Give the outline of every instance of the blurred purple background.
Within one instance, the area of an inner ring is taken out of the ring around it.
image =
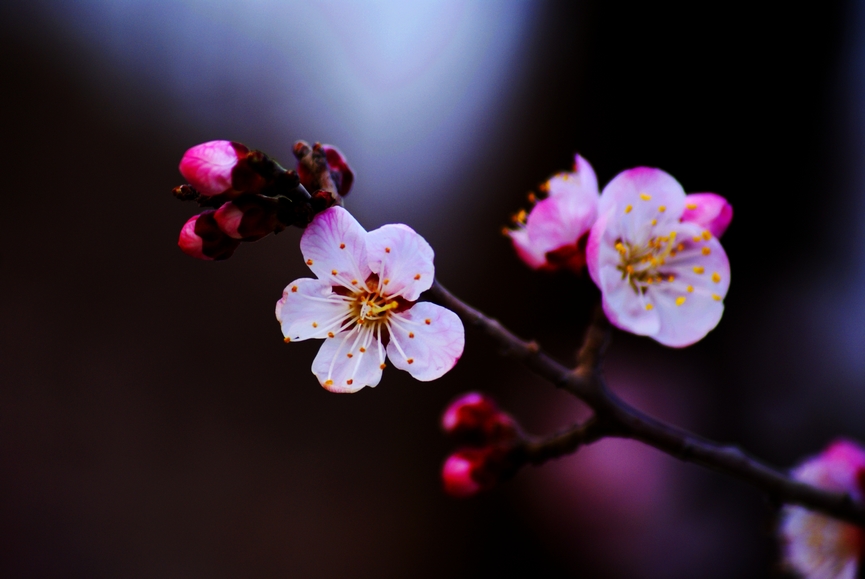
[[[465,355],[455,370],[437,382],[419,383],[392,369],[379,386],[348,397],[324,392],[309,371],[318,343],[284,345],[272,309],[287,282],[309,274],[299,255],[296,229],[243,247],[226,263],[204,263],[185,256],[175,246],[180,227],[196,208],[172,199],[180,156],[189,146],[211,139],[239,140],[292,166],[291,145],[299,139],[337,144],[348,157],[358,177],[347,206],[367,228],[403,221],[424,235],[437,251],[437,276],[456,293],[570,363],[597,293],[586,278],[532,273],[519,262],[498,230],[538,184],[583,153],[604,183],[622,169],[643,164],[667,169],[690,191],[715,191],[731,199],[737,214],[724,240],[735,276],[722,323],[703,342],[684,350],[670,350],[644,339],[617,333],[607,365],[612,388],[642,408],[712,438],[741,445],[772,463],[786,468],[839,435],[865,438],[865,5],[826,1],[800,10],[743,2],[653,6],[640,2],[363,2],[37,0],[0,6],[4,212],[0,249],[0,575],[7,577],[459,577],[712,578],[781,576],[773,533],[776,508],[750,487],[627,441],[606,441],[540,469],[530,468],[488,495],[462,502],[442,495],[438,471],[451,446],[438,431],[438,415],[452,397],[470,388],[489,391],[533,433],[551,432],[585,415],[585,409],[498,352],[482,334],[469,330]]]

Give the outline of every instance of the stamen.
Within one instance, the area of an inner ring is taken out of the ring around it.
[[[629,214],[632,210],[634,208],[630,204],[626,206],[624,210],[625,214]]]
[[[707,241],[711,239],[711,234],[708,230],[704,230],[702,234],[702,238]]]
[[[651,311],[653,309],[653,305],[651,303],[647,303],[645,307],[645,308],[647,311]]]
[[[298,290],[298,286],[294,285],[296,286],[292,286],[291,291],[291,292],[296,293]]]
[[[360,347],[359,350],[360,353],[364,353],[366,352],[366,348],[364,347]]]
[[[677,306],[680,306],[684,304],[686,300],[686,297],[682,296],[680,296],[676,298],[676,302],[675,302]]]
[[[718,283],[721,281],[721,276],[716,272],[715,272],[712,274],[712,278],[713,282]]]
[[[407,361],[408,364],[413,364],[414,361],[413,358],[408,358]]]
[[[387,277],[386,279],[383,280],[383,284],[386,285],[388,285],[390,281]]]
[[[695,266],[692,268],[694,272],[695,273],[699,275],[699,274],[703,274],[705,270],[705,268],[701,266]]]
[[[716,294],[713,293],[712,296],[715,301],[721,301],[721,299],[722,299],[720,295]]]
[[[316,322],[312,322],[312,327],[317,329],[318,325]]]
[[[421,278],[421,274],[417,274],[414,276],[414,280],[420,280]]]
[[[657,219],[652,219],[651,221],[651,225],[653,226],[657,225]]]
[[[528,202],[534,204],[535,203],[537,199],[535,194],[531,192],[527,195]]]
[[[333,380],[329,379],[327,379],[324,384],[327,386],[332,386],[333,384]]]
[[[338,271],[336,270],[332,270],[331,274],[335,276],[338,275]]]
[[[381,365],[379,366],[381,370],[384,370],[386,368],[386,364],[385,363],[381,363],[383,364],[379,364]]]
[[[289,343],[291,342],[291,338],[289,337],[285,337],[284,340],[285,343]]]
[[[666,211],[666,206],[662,205],[660,207],[659,205],[658,211],[663,213],[664,212]]]
[[[686,288],[686,291],[689,293],[693,293],[694,289],[692,285],[688,285]]]
[[[328,338],[332,338],[334,337],[334,333],[332,332],[328,332],[327,334]]]
[[[345,243],[340,243],[340,246],[339,244],[340,249],[345,249]]]
[[[690,210],[694,210],[697,209],[697,204],[691,203],[687,204],[686,205],[686,209]]]
[[[391,252],[391,248],[387,247],[386,246],[385,251],[386,253],[390,253]]]
[[[313,265],[313,261],[312,259],[308,259],[306,262],[306,263],[308,266],[312,266]]]
[[[667,281],[669,282],[673,282],[675,280],[675,276],[671,274],[671,275],[668,276]]]
[[[410,332],[408,336],[410,337],[408,338],[413,338],[415,337],[414,333],[412,333]]]
[[[346,382],[347,385],[352,385],[353,383],[353,379],[347,379]]]
[[[702,254],[706,256],[710,255],[711,251],[711,250],[708,246],[704,246],[701,251],[702,251]]]
[[[702,239],[701,236],[695,236],[692,238],[695,243],[699,243]]]
[[[644,193],[640,193],[639,195],[642,200],[646,201],[650,201],[652,197],[651,196],[651,195]]]
[[[347,352],[347,357],[349,358],[353,358],[353,355],[350,351],[348,354]]]
[[[429,319],[425,319],[425,323],[426,325],[430,325],[431,324],[431,320]]]

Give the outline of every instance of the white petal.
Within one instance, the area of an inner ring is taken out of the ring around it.
[[[389,320],[390,338],[387,348],[388,356],[395,367],[407,371],[417,380],[428,381],[439,378],[453,367],[463,352],[464,344],[464,327],[458,316],[450,310],[428,302],[421,302],[404,312],[393,314]]]
[[[308,278],[301,278],[286,286],[281,299],[276,303],[276,316],[281,325],[284,336],[291,341],[298,341],[314,338],[327,338],[329,333],[339,333],[340,324],[349,318],[351,310],[344,297],[333,292],[330,282]]]
[[[343,207],[332,207],[318,214],[303,233],[300,243],[301,251],[307,264],[319,279],[332,281],[332,285],[341,285],[351,288],[363,284],[371,273],[368,264],[366,245],[367,232]]]
[[[385,294],[391,296],[398,294],[408,301],[416,301],[421,293],[431,287],[434,277],[434,252],[424,238],[404,224],[389,224],[370,232],[367,237],[367,249],[370,267],[374,273],[378,274]]]
[[[626,331],[639,335],[654,336],[660,327],[659,313],[653,307],[648,309],[649,301],[645,295],[634,290],[627,279],[622,279],[622,272],[613,265],[608,264],[601,267],[599,271],[602,294],[602,303],[605,313],[612,324]]]
[[[384,350],[371,328],[357,326],[353,329],[339,334],[334,338],[326,339],[313,362],[312,371],[324,388],[332,392],[343,393],[355,392],[366,386],[375,387],[381,379],[384,357]]]

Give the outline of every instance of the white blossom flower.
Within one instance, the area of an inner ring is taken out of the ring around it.
[[[784,543],[784,563],[807,579],[856,579],[865,546],[865,533],[859,527],[798,506],[789,506],[784,509],[780,530]],[[793,478],[826,490],[848,493],[854,500],[862,501],[865,479],[865,451],[851,442],[842,440],[834,443],[821,454],[806,461],[792,472]]]
[[[287,342],[313,338],[325,340],[312,365],[312,371],[326,389],[335,392],[354,392],[366,386],[374,387],[379,383],[387,356],[397,368],[407,371],[417,380],[428,381],[439,378],[454,366],[462,353],[464,345],[464,328],[458,316],[449,310],[428,302],[413,303],[434,281],[433,250],[421,236],[405,225],[393,224],[368,232],[342,207],[333,207],[317,215],[302,236],[300,244],[304,259],[318,279],[301,278],[288,285],[276,306],[276,316]]]

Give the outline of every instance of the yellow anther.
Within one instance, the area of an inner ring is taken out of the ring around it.
[[[694,273],[699,274],[703,274],[705,270],[704,267],[700,266],[694,266],[693,269]]]
[[[684,304],[686,300],[686,297],[684,296],[680,296],[678,297],[677,297],[675,302],[677,306],[680,306]]]
[[[695,243],[701,242],[700,241],[702,240],[701,236],[695,236],[692,238]]]
[[[289,337],[285,337],[284,340],[285,343],[289,343],[291,342],[291,338]]]
[[[324,382],[325,386],[332,386],[333,384],[333,380],[329,379]]]
[[[645,307],[645,308],[647,311],[651,311],[653,309],[653,305],[651,303],[647,303]]]
[[[413,364],[414,361],[413,358],[408,358],[407,361],[408,364]]]
[[[410,338],[414,338],[415,337],[414,333],[412,333],[410,332],[408,337]]]
[[[721,276],[716,272],[715,272],[712,274],[712,278],[713,282],[718,283],[721,281]]]
[[[359,350],[360,353],[364,353],[366,352],[366,348],[362,347],[360,347]]]
[[[390,253],[391,252],[391,248],[387,247],[386,246],[385,251],[386,253]]]
[[[353,384],[353,379],[347,379],[346,382],[347,385],[349,385]]]
[[[625,214],[627,214],[631,212],[633,208],[630,204],[626,206],[624,210]]]
[[[711,251],[711,250],[708,246],[704,246],[701,251],[704,256],[706,256],[710,255]]]
[[[353,285],[357,285],[358,284],[358,280],[355,279],[351,281],[352,286]]]
[[[338,272],[337,270],[332,270],[331,274],[335,276],[339,273]]]
[[[660,207],[659,205],[658,211],[663,213],[664,212],[666,211],[666,206],[662,205]]]
[[[653,226],[657,225],[657,219],[652,219],[651,221],[651,225]]]
[[[694,289],[692,285],[688,285],[686,288],[686,291],[689,293],[693,293]]]
[[[649,285],[653,284],[654,282],[653,278],[649,277],[646,281]]]
[[[306,262],[306,263],[308,266],[312,266],[314,262],[313,261],[312,259],[308,259]]]
[[[425,323],[426,325],[430,325],[431,323],[431,319],[425,319]]]
[[[686,209],[690,210],[694,210],[697,209],[697,205],[693,203],[688,203],[690,204],[686,204]]]
[[[509,236],[511,232],[511,230],[510,229],[506,227],[502,227],[501,232],[502,235],[505,236]]]
[[[564,181],[567,181],[569,178],[569,174],[567,173],[565,173],[561,175],[561,176]]]
[[[316,322],[312,322],[312,327],[317,329],[318,325]]]
[[[345,249],[345,243],[340,243],[340,249]]]
[[[671,231],[669,237],[669,241],[673,241],[676,239],[677,233],[676,231]]]
[[[684,250],[684,244],[680,243],[679,243],[676,248],[677,251],[680,252]]]
[[[388,285],[390,281],[389,278],[385,278],[383,281],[384,286],[385,285]]]
[[[328,332],[328,335],[327,333],[328,338],[333,338],[334,336],[333,332]]]
[[[633,266],[629,264],[630,265],[626,265],[626,272],[629,274],[633,274],[634,270]]]
[[[537,200],[536,196],[534,193],[530,192],[527,197],[529,202],[531,203],[535,203]]]
[[[349,352],[348,354],[347,352],[347,357],[350,358],[354,357],[353,356],[353,354]]]
[[[385,363],[381,363],[383,364],[380,364],[380,369],[382,370],[386,368],[386,364]]]
[[[292,286],[291,290],[293,293],[297,292],[298,288],[298,286],[294,285],[296,286]]]
[[[623,244],[620,242],[616,242],[615,246],[614,246],[617,251],[621,254],[624,255],[627,251]]]
[[[707,241],[711,239],[711,234],[708,230],[704,230],[702,233],[702,238]]]
[[[673,275],[669,275],[667,279],[667,281],[672,283],[675,279],[675,276]]]
[[[716,294],[713,293],[712,296],[715,301],[721,301],[721,299],[722,299],[720,295]]]
[[[517,223],[524,224],[526,223],[527,216],[527,212],[526,211],[521,209],[514,217],[514,221]]]
[[[652,197],[651,196],[651,195],[644,193],[640,193],[640,198],[645,201],[650,201]]]
[[[420,280],[421,278],[421,274],[417,274],[414,276],[414,280]]]

